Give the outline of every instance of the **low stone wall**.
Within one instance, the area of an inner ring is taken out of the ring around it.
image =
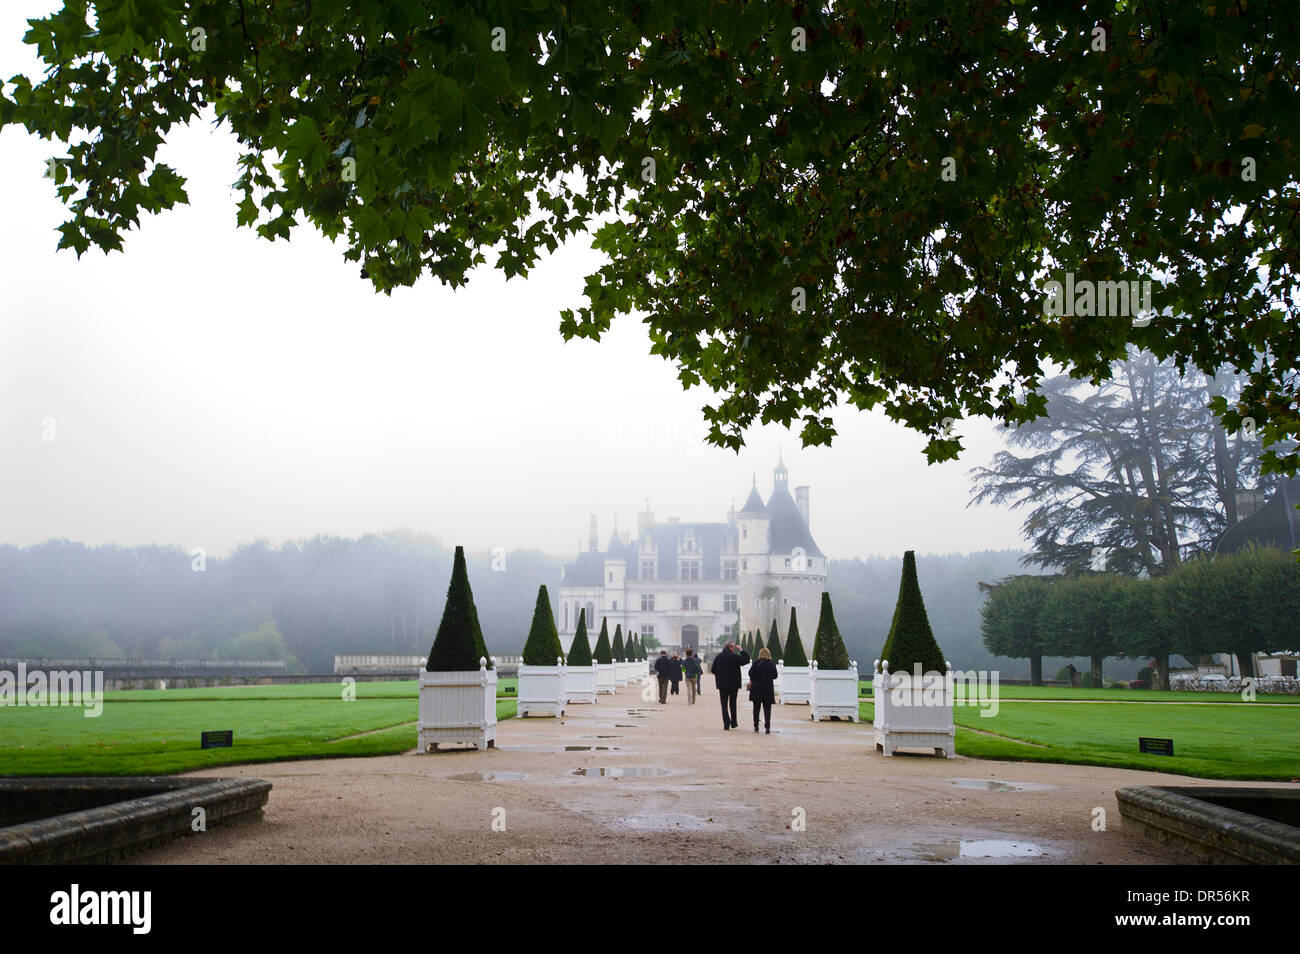
[[[268,780],[241,778],[169,778],[149,777],[93,778],[51,778],[0,779],[0,839],[0,864],[110,864],[133,852],[194,833],[195,808],[203,808],[205,827],[260,819],[272,786]]]
[[[1170,688],[1174,691],[1193,691],[1204,692],[1241,693],[1252,687],[1257,694],[1275,694],[1300,695],[1300,678],[1278,676],[1214,678],[1201,675],[1194,676],[1175,676],[1171,678]]]
[[[1119,789],[1116,793],[1123,823],[1159,841],[1184,850],[1202,863],[1247,864],[1300,864],[1300,828],[1274,818],[1294,819],[1300,815],[1300,789],[1208,787],[1203,788],[1141,786]],[[1244,808],[1267,812],[1275,817],[1251,813]]]

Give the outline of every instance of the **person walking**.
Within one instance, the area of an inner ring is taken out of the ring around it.
[[[737,651],[733,642],[728,641],[721,652],[714,658],[711,669],[715,677],[715,685],[719,692],[725,731],[737,727],[737,697],[741,684],[741,668],[750,661],[748,654],[743,650]]]
[[[683,674],[683,669],[681,659],[675,652],[670,659],[671,667],[669,672],[669,676],[671,684],[671,694],[675,695],[679,694],[679,687]]]
[[[753,722],[755,733],[759,731],[760,706],[764,716],[765,733],[770,735],[771,708],[774,703],[774,684],[778,676],[778,671],[772,660],[770,651],[763,647],[759,652],[758,660],[751,666],[749,673],[749,696],[753,706]]]
[[[688,647],[685,651],[685,659],[682,664],[686,682],[688,704],[695,704],[698,684],[703,668],[698,657],[694,656],[693,649]]]
[[[655,661],[654,669],[658,678],[659,704],[666,704],[671,669],[672,665],[665,650],[661,650],[659,657]]]

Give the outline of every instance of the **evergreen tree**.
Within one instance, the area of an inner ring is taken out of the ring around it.
[[[820,669],[835,670],[844,670],[849,668],[850,662],[847,650],[834,619],[829,592],[822,592],[819,622],[814,641],[813,656]]]
[[[613,660],[607,626],[607,618],[603,617],[601,630],[596,645],[593,650],[593,657],[598,664],[612,664]]]
[[[796,612],[793,606],[791,610],[789,630],[783,654],[784,663],[788,667],[807,667],[809,662],[798,631]]]
[[[782,658],[781,646],[776,620],[774,619],[771,626],[766,648],[770,651],[774,663]]]
[[[574,638],[571,645],[567,660],[568,665],[572,667],[584,667],[592,665],[593,661],[591,648],[588,635],[584,608],[580,612]]]
[[[531,627],[522,652],[522,663],[532,666],[556,666],[556,660],[564,655],[553,616],[546,586],[540,585]]]
[[[612,645],[612,657],[616,660],[626,660],[625,648],[621,628],[621,624],[616,624],[616,628]]]
[[[934,637],[925,609],[917,576],[914,551],[906,551],[897,606],[881,658],[887,662],[891,673],[912,672],[915,664],[920,663],[922,672],[946,673],[947,669],[945,658]]]
[[[477,671],[480,658],[486,658],[488,668],[493,668],[492,660],[486,649],[468,578],[463,547],[456,546],[452,573],[443,614],[426,663],[427,671]]]

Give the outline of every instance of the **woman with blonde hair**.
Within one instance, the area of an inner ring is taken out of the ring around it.
[[[778,676],[778,671],[772,660],[770,651],[763,647],[759,652],[757,661],[749,668],[749,697],[754,706],[753,713],[754,732],[759,732],[759,723],[760,705],[764,716],[765,732],[770,735],[771,708],[774,703],[774,684]]]

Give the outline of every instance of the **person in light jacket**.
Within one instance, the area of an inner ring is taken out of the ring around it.
[[[753,723],[755,732],[759,731],[760,706],[764,716],[765,732],[770,735],[771,708],[774,703],[774,684],[778,676],[778,671],[771,658],[771,653],[766,647],[759,651],[757,660],[749,669],[749,697],[753,705]]]

